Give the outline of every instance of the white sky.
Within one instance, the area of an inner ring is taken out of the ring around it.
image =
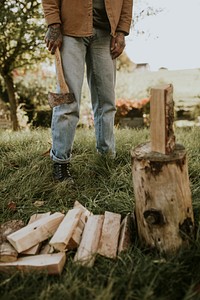
[[[155,16],[149,16],[140,21],[136,24],[134,29],[126,40],[126,54],[136,63],[141,63],[145,62],[149,63],[152,71],[160,68],[161,67],[166,67],[170,70],[188,69],[200,67],[200,0],[134,0],[134,12],[140,11],[142,7],[144,10],[147,6],[151,6],[155,8],[163,8],[164,10]],[[136,35],[136,30],[144,30],[145,34]]]

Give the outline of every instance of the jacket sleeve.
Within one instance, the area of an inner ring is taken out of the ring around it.
[[[128,35],[129,33],[132,21],[132,16],[133,4],[133,0],[125,0],[123,1],[123,5],[122,7],[120,19],[117,27],[116,31],[121,31],[125,33],[125,35]]]
[[[50,25],[56,23],[61,23],[60,14],[60,10],[61,0],[42,0],[42,4],[44,13],[44,15],[47,25]]]

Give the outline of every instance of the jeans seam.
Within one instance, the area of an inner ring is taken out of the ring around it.
[[[96,74],[93,61],[93,59],[92,57],[91,64],[91,68],[93,72],[93,76],[95,83],[97,93],[98,97],[98,109],[96,110],[103,112],[101,111],[102,109],[102,105],[101,100],[99,96],[99,91],[97,83]],[[97,117],[98,116],[97,122],[98,120],[98,137],[97,142],[98,144],[101,139],[102,131],[102,126],[101,121],[102,123],[102,118],[100,118],[100,114],[98,112]],[[97,145],[97,149],[98,147],[100,145]]]

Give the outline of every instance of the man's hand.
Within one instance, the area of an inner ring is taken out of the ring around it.
[[[50,54],[55,54],[56,49],[57,47],[60,48],[62,44],[62,35],[60,27],[60,24],[54,24],[49,26],[45,37],[45,41],[49,51],[52,53]]]
[[[120,32],[118,32],[115,37],[112,37],[111,42],[111,55],[113,59],[117,58],[123,51],[125,47],[125,38],[124,33]]]

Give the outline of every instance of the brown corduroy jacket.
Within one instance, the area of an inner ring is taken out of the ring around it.
[[[62,31],[63,35],[68,35],[78,37],[91,36],[93,31],[93,16],[92,12],[93,8],[93,0],[42,0],[43,9],[45,18],[48,25],[56,23],[60,23],[62,27]],[[117,31],[121,31],[128,35],[130,29],[132,18],[132,12],[133,0],[105,0],[105,5],[108,17],[110,22],[111,28],[111,35],[114,37]]]

